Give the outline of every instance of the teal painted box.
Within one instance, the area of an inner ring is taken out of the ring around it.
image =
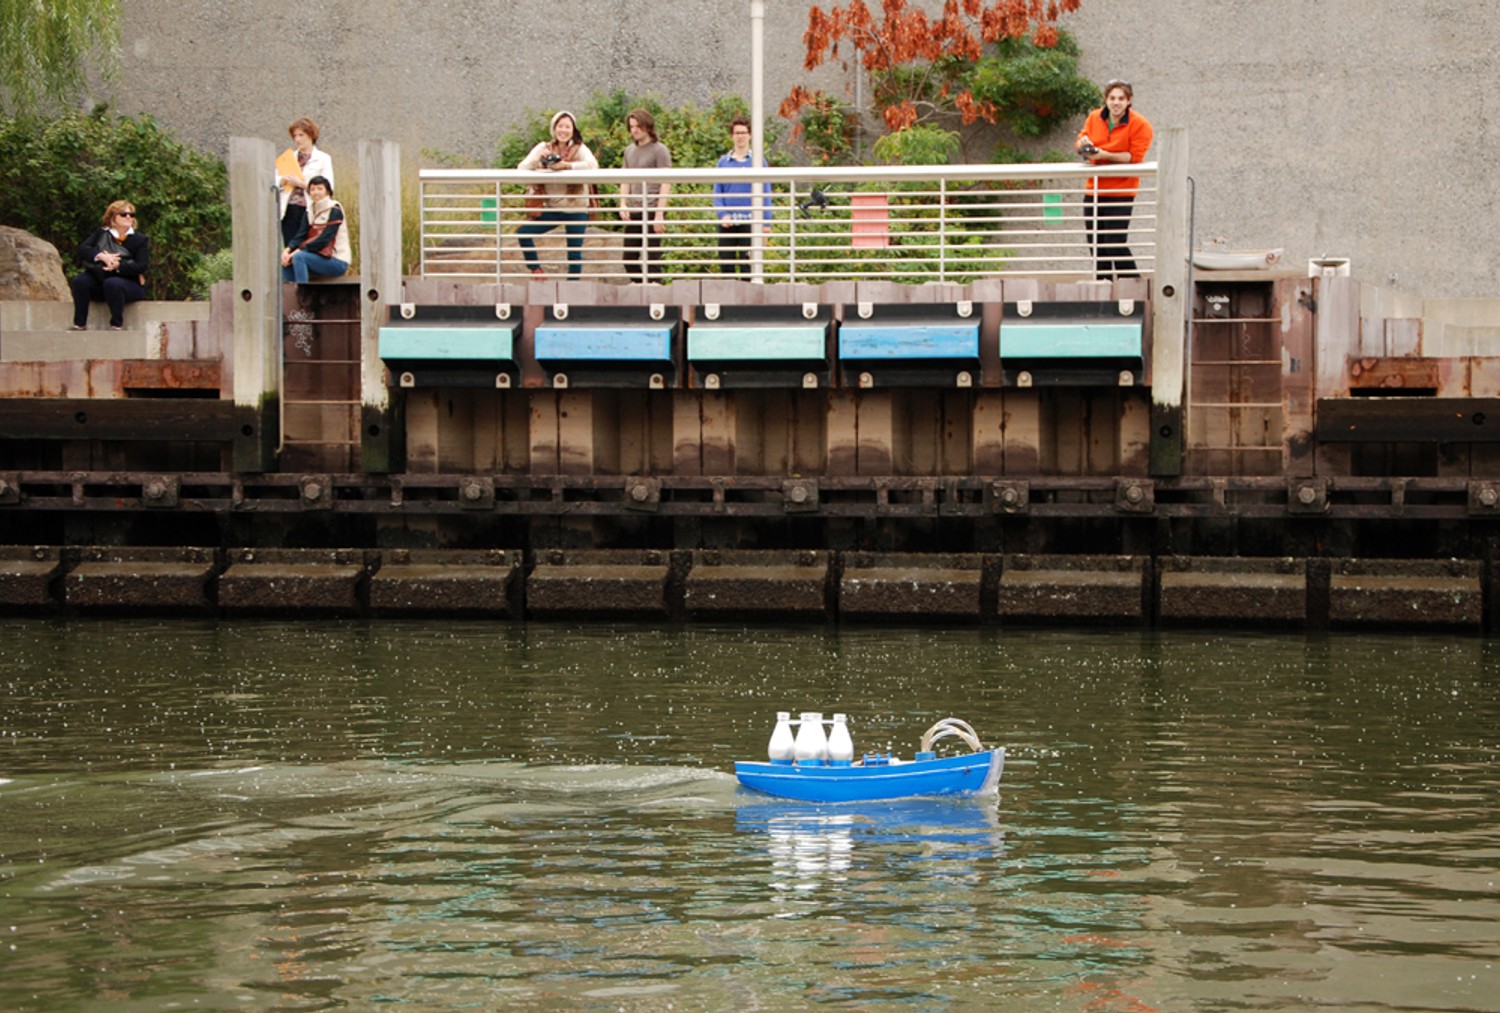
[[[690,361],[709,361],[714,362],[749,361],[824,360],[826,356],[826,327],[822,325],[774,325],[740,326],[695,324],[688,330],[688,357]]]
[[[514,327],[402,326],[380,328],[378,339],[379,356],[387,360],[513,361]]]
[[[1103,359],[1140,358],[1142,354],[1142,327],[1139,321],[1115,323],[1020,323],[1004,321],[999,331],[999,353],[1001,359],[1079,359],[1096,358]]]

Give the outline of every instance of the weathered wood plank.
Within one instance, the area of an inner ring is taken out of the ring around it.
[[[155,441],[159,440],[218,441],[234,439],[237,429],[233,403],[211,399],[96,399],[85,401],[71,399],[29,398],[0,400],[0,439],[123,440]]]
[[[1500,398],[1387,397],[1375,399],[1326,398],[1318,400],[1316,436],[1320,442],[1342,443],[1400,442],[1409,443],[1435,442],[1482,443],[1500,442]]]

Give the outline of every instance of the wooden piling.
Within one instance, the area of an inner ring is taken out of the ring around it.
[[[238,426],[234,442],[235,470],[250,472],[274,471],[280,438],[281,344],[279,252],[282,248],[273,167],[276,155],[270,142],[258,138],[231,137],[229,161],[235,290],[234,309],[234,401]]]

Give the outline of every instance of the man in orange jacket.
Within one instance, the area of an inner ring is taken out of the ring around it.
[[[1095,261],[1096,275],[1102,279],[1137,276],[1137,266],[1126,243],[1133,203],[1140,184],[1139,177],[1091,177],[1087,182],[1084,202],[1086,240]],[[1103,89],[1104,106],[1090,113],[1075,142],[1075,150],[1092,165],[1140,163],[1144,160],[1153,138],[1153,128],[1147,119],[1132,108],[1133,91],[1129,82],[1117,79],[1107,82]]]

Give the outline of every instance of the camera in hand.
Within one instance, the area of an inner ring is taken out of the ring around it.
[[[1086,157],[1092,157],[1099,154],[1099,150],[1091,141],[1085,141],[1078,150],[1080,155]]]
[[[540,163],[542,167],[550,167],[562,161],[561,156],[555,153],[547,153],[541,158]]]

